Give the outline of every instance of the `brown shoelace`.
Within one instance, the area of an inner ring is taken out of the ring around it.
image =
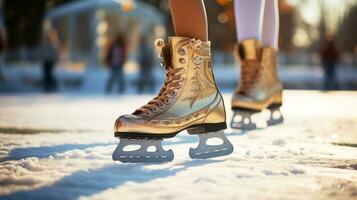
[[[177,95],[176,89],[179,89],[181,86],[182,77],[181,74],[177,74],[184,68],[167,68],[166,71],[166,77],[163,85],[158,95],[150,101],[145,105],[135,111],[133,114],[142,114],[146,116],[149,116],[151,112],[156,112],[160,109],[158,108],[163,108],[170,103],[170,102],[172,98],[173,97]]]
[[[258,78],[260,73],[260,67],[259,63],[255,60],[246,60],[242,62],[242,63],[239,88],[237,92],[240,94],[247,94],[252,89]]]

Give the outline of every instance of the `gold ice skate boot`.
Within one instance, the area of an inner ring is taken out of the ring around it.
[[[241,64],[241,70],[239,86],[233,96],[231,104],[232,110],[235,112],[231,122],[231,127],[244,130],[251,130],[257,128],[256,122],[253,122],[252,115],[260,112],[265,109],[270,109],[270,118],[266,122],[267,126],[278,124],[283,122],[283,118],[280,111],[280,108],[282,104],[282,90],[283,88],[280,80],[278,76],[277,63],[277,51],[271,47],[265,47],[261,48],[256,40],[251,39],[241,42],[238,47],[238,53]]]
[[[173,154],[172,150],[164,151],[161,145],[161,139],[170,138],[185,130],[190,134],[199,135],[200,141],[196,149],[190,149],[190,158],[202,159],[226,155],[232,153],[233,147],[224,134],[222,130],[226,129],[226,118],[224,104],[222,97],[216,85],[211,66],[211,59],[210,42],[197,40],[183,37],[170,37],[167,45],[162,39],[155,42],[156,46],[161,52],[162,63],[166,71],[166,77],[162,87],[158,95],[145,105],[138,109],[132,114],[120,116],[116,121],[115,126],[115,137],[119,138],[120,142],[117,148],[113,154],[113,160],[118,160],[122,162],[132,162],[136,163],[149,162],[166,162],[173,160]],[[219,145],[207,145],[206,143],[209,138],[219,138],[224,142]],[[133,151],[124,151],[124,147],[132,144],[141,145],[140,149]],[[152,145],[155,151],[147,151]]]

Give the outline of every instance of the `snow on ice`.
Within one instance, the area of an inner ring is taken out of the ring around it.
[[[189,147],[196,147],[198,138],[183,133],[164,142],[165,149],[172,148],[176,154],[173,162],[158,165],[146,164],[124,164],[111,161],[111,154],[119,141],[113,137],[112,128],[115,118],[121,114],[128,113],[149,100],[150,96],[95,96],[51,95],[0,96],[0,199],[219,199],[357,199],[357,92],[340,92],[326,93],[310,91],[287,91],[284,96],[285,100],[283,111],[286,120],[283,125],[243,133],[236,130],[227,129],[227,135],[235,147],[234,153],[226,157],[207,160],[191,160],[188,156]],[[228,105],[231,96],[226,94],[225,98]],[[228,109],[228,120],[232,114]]]

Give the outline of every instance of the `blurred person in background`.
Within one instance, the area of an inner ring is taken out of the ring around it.
[[[117,86],[118,88],[118,93],[123,93],[125,89],[125,83],[123,71],[123,67],[127,59],[127,43],[124,34],[120,33],[118,33],[107,51],[106,60],[107,65],[110,67],[110,73],[106,86],[106,93],[111,93],[113,86]]]
[[[320,51],[321,63],[322,66],[324,71],[323,90],[334,90],[338,88],[338,84],[336,74],[336,66],[339,60],[340,56],[340,52],[335,42],[334,36],[333,35],[328,33],[327,35],[326,33],[325,39],[323,43]]]
[[[0,32],[0,82],[5,82],[5,77],[3,73],[4,61],[4,54],[6,46],[6,42],[5,31],[2,27],[1,29]]]
[[[357,43],[354,47],[354,53],[353,62],[353,66],[357,67]]]
[[[43,82],[44,92],[52,92],[56,90],[57,90],[58,86],[57,80],[56,80],[54,72],[55,66],[59,58],[59,42],[58,35],[56,30],[52,28],[45,30],[45,31],[43,39],[42,50],[41,48],[43,63],[42,67],[43,77]]]
[[[148,39],[146,35],[142,35],[140,39],[139,60],[140,69],[140,73],[138,83],[138,93],[143,93],[146,87],[150,92],[154,92],[155,81],[153,75],[153,66],[155,61],[154,60],[154,54],[153,49],[149,46],[148,41]]]

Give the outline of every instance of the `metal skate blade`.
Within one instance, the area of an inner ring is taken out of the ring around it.
[[[274,108],[276,109],[271,109],[270,111],[271,113],[270,118],[267,122],[268,127],[269,126],[272,126],[277,125],[283,123],[284,119],[282,114],[280,110],[280,108]]]
[[[231,128],[235,129],[239,129],[245,131],[249,131],[257,129],[257,126],[254,124],[246,124],[239,122],[234,122],[232,121],[230,125],[231,125]]]
[[[204,159],[223,156],[231,154],[233,152],[234,148],[233,146],[224,134],[223,130],[218,132],[213,132],[199,135],[199,143],[198,147],[194,149],[190,147],[189,154],[192,159]],[[217,145],[209,145],[207,144],[207,140],[211,138],[220,138],[223,142],[223,144]]]
[[[275,119],[270,119],[267,121],[267,125],[270,126],[272,126],[280,124],[284,122],[284,120],[282,116],[281,118]]]
[[[239,129],[244,131],[248,131],[252,130],[257,129],[257,128],[256,124],[252,121],[251,116],[253,114],[249,113],[239,112],[234,112],[232,119],[230,124],[231,128],[235,129]],[[240,119],[237,119],[238,118]]]
[[[161,140],[147,140],[121,139],[117,147],[113,153],[112,157],[114,161],[119,161],[125,163],[159,163],[172,161],[174,157],[173,151],[171,150],[165,151],[162,147]],[[140,145],[140,149],[130,151],[126,151],[124,148],[129,145]],[[148,147],[154,147],[154,151],[148,151]]]

